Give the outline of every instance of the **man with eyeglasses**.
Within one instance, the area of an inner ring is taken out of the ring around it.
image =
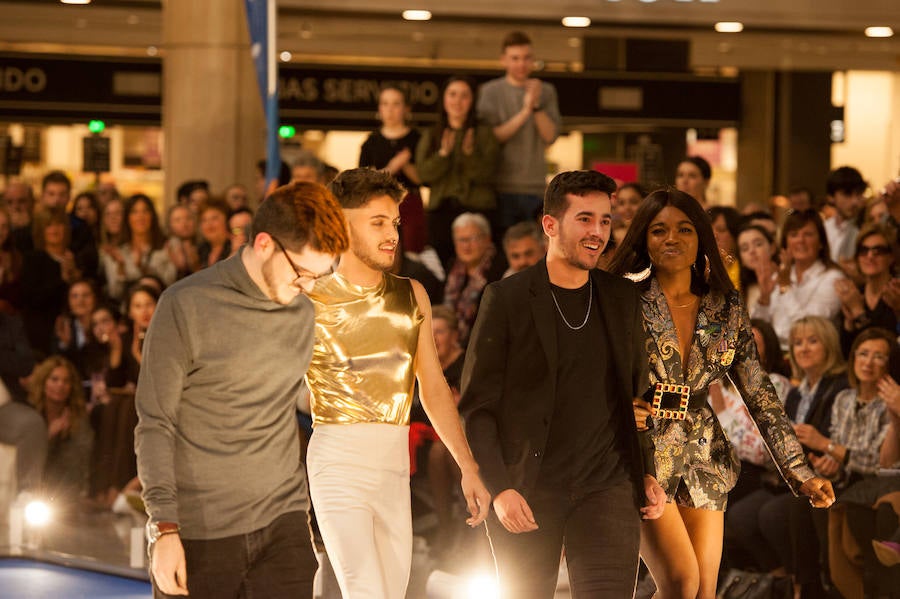
[[[349,230],[350,250],[342,254],[336,273],[319,281],[310,295],[316,309],[316,343],[307,376],[311,394],[313,429],[307,460],[311,496],[326,549],[344,597],[404,599],[411,566],[412,542],[409,478],[409,420],[414,385],[418,378],[420,399],[434,427],[461,470],[461,484],[471,517],[467,521],[471,527],[480,524],[486,516],[491,500],[462,431],[453,396],[443,376],[432,334],[430,301],[421,283],[389,274],[398,244],[399,204],[406,191],[389,173],[363,168],[344,171],[329,186],[343,207]]]
[[[308,524],[307,482],[301,462],[295,409],[313,347],[314,309],[306,295],[349,244],[344,216],[332,194],[318,184],[297,183],[276,189],[261,205],[253,219],[251,241],[235,255],[174,284],[162,295],[144,342],[142,365],[136,393],[139,422],[135,434],[138,470],[148,515],[149,550],[155,598],[189,594],[193,597],[311,597],[317,565]]]

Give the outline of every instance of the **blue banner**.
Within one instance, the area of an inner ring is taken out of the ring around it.
[[[275,0],[245,0],[248,26],[251,43],[251,52],[257,76],[257,80],[266,116],[267,130],[266,180],[268,189],[272,181],[277,181],[281,163],[278,131],[279,127],[277,73],[274,48],[275,40]]]

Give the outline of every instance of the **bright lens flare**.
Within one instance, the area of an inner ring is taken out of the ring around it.
[[[474,577],[469,580],[466,586],[466,599],[498,599],[500,595],[499,590],[499,586],[494,576],[483,574]]]
[[[52,513],[48,505],[42,501],[35,500],[30,502],[26,505],[24,513],[26,522],[31,526],[37,527],[41,527],[45,525],[50,521]]]

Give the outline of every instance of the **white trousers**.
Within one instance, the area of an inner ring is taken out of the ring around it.
[[[333,567],[344,599],[404,599],[410,573],[412,554],[412,532],[409,478],[409,427],[386,424],[363,423],[359,424],[320,424],[315,426],[308,448],[307,465],[310,491],[315,513],[329,559]]]

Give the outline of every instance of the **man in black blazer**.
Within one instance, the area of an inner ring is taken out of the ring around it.
[[[665,494],[653,476],[652,442],[636,429],[631,400],[642,395],[648,384],[638,292],[629,281],[595,269],[610,236],[611,198],[617,187],[612,179],[596,171],[574,171],[557,174],[546,191],[542,224],[549,241],[547,259],[486,288],[470,343],[463,373],[460,411],[465,419],[468,439],[484,480],[494,499],[487,526],[503,595],[516,598],[552,598],[556,585],[561,547],[565,546],[573,597],[632,597],[637,576],[640,518],[658,518],[665,504]]]

